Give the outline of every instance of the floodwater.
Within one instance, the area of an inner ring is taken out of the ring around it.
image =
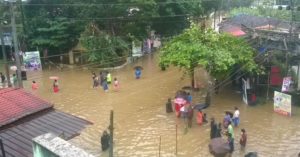
[[[117,77],[119,81],[119,90],[115,91],[109,85],[109,92],[105,93],[102,88],[92,89],[92,83],[91,72],[87,70],[75,69],[72,70],[35,72],[29,73],[29,80],[25,82],[25,88],[31,89],[31,81],[34,80],[38,83],[38,90],[34,92],[38,95],[54,103],[56,108],[61,110],[84,118],[93,122],[94,124],[86,127],[81,133],[82,134],[69,141],[84,149],[88,152],[96,156],[108,156],[108,152],[101,152],[100,138],[102,133],[109,125],[110,111],[114,110],[114,155],[118,157],[148,157],[159,156],[159,145],[160,147],[160,156],[176,156],[176,125],[178,125],[178,139],[177,156],[188,157],[205,157],[210,156],[208,149],[210,126],[207,124],[200,126],[196,124],[195,116],[192,128],[188,130],[187,134],[184,134],[184,124],[183,119],[176,118],[174,113],[167,114],[165,111],[165,103],[169,97],[174,97],[175,92],[185,86],[189,85],[190,81],[186,78],[182,79],[182,73],[178,69],[173,67],[166,70],[162,71],[157,67],[156,56],[146,56],[136,62],[121,69],[112,71],[112,78]],[[268,157],[296,156],[300,149],[300,108],[293,106],[292,111],[292,117],[285,117],[277,114],[272,111],[272,103],[250,107],[244,104],[241,99],[241,95],[229,89],[223,88],[219,94],[212,97],[212,105],[203,111],[208,114],[208,118],[215,117],[217,122],[221,122],[225,110],[232,110],[236,105],[240,110],[240,125],[234,129],[235,133],[235,151],[232,156],[236,157],[243,156],[245,152],[240,152],[239,147],[240,129],[245,127],[248,137],[246,152],[255,151],[261,156]],[[192,93],[193,98],[192,103],[201,103],[206,92],[206,81],[207,77],[203,71],[201,91]],[[60,92],[56,93],[52,93],[52,80],[49,80],[49,76],[59,76],[59,82]],[[133,68],[136,65],[141,65],[144,69],[142,72],[141,79],[136,80],[134,75]],[[100,71],[96,71],[98,75]]]

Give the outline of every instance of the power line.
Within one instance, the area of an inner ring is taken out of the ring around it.
[[[129,6],[133,6],[150,5],[160,5],[173,4],[177,4],[194,3],[211,2],[215,2],[218,0],[202,0],[200,1],[189,1],[171,2],[148,2],[130,3],[29,3],[22,3],[23,6],[88,6],[86,7],[95,6]],[[5,4],[0,4],[1,5],[7,5]]]
[[[182,17],[193,16],[190,14],[180,14],[176,15],[172,15],[158,16],[145,16],[141,17],[129,16],[110,17],[86,17],[80,18],[64,17],[43,17],[43,19],[53,19],[70,20],[79,21],[94,20],[98,21],[99,20],[112,20],[116,19],[121,20],[127,20],[132,19],[136,20],[137,17],[140,21],[140,19],[155,18],[160,18],[177,17]],[[26,19],[33,19],[30,17],[26,17]]]

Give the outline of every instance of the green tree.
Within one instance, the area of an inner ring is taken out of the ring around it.
[[[194,68],[198,66],[205,67],[210,74],[215,77],[220,79],[230,72],[230,70],[234,64],[238,64],[245,71],[250,72],[254,72],[257,66],[253,58],[253,53],[254,51],[246,41],[228,34],[217,34],[214,30],[210,29],[203,30],[198,26],[196,24],[192,23],[190,28],[183,31],[180,35],[176,36],[170,41],[164,44],[164,45],[159,51],[159,65],[163,67],[167,67],[171,64],[179,67],[185,69],[185,72],[191,76],[193,85],[194,72]]]
[[[38,48],[41,50],[48,48],[51,53],[58,52],[58,53],[67,51],[77,44],[80,32],[82,32],[84,27],[82,22],[68,19],[77,15],[78,11],[74,8],[70,8],[69,6],[59,5],[56,4],[68,3],[68,0],[55,0],[51,1],[35,0],[31,0],[28,4],[24,6],[24,14],[26,21],[26,27],[28,39],[29,48],[34,49]],[[33,5],[38,4],[40,5]]]
[[[176,0],[155,0],[158,5],[157,12],[160,17],[161,18],[157,18],[153,19],[153,23],[151,27],[159,33],[164,36],[168,36],[181,33],[183,29],[188,28],[190,23],[189,24],[189,19],[195,19],[199,18],[199,16],[203,14],[203,9],[200,1],[196,1]]]
[[[98,28],[94,23],[90,23],[86,28],[84,32],[82,33],[80,38],[80,42],[87,51],[88,55],[88,59],[90,62],[94,62],[98,63],[103,66],[113,66],[127,59],[128,51],[128,44],[121,38],[120,37],[111,35],[103,31],[100,31]]]

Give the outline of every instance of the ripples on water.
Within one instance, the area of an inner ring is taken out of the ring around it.
[[[114,154],[118,157],[125,157],[158,156],[159,144],[159,138],[161,135],[161,156],[175,156],[175,126],[178,125],[178,156],[197,157],[202,157],[211,156],[208,151],[208,146],[210,129],[209,124],[198,126],[194,116],[193,126],[184,136],[184,124],[182,119],[177,119],[172,112],[171,114],[165,114],[165,105],[167,98],[173,97],[175,92],[182,87],[188,85],[190,81],[187,79],[181,80],[182,73],[173,67],[162,72],[158,67],[154,57],[147,57],[135,64],[144,66],[141,80],[135,80],[133,70],[133,65],[129,65],[122,69],[113,71],[112,78],[117,77],[121,86],[118,91],[113,91],[110,84],[108,93],[104,93],[103,88],[92,89],[91,72],[82,70],[68,70],[64,72],[47,71],[40,73],[30,73],[29,77],[37,81],[39,88],[35,93],[46,99],[55,103],[55,108],[88,119],[95,124],[86,127],[81,133],[81,135],[71,140],[71,142],[96,156],[108,156],[108,152],[101,152],[100,138],[103,131],[108,128],[110,110],[114,110],[115,119]],[[236,105],[240,110],[241,114],[240,119],[241,122],[239,127],[235,128],[235,151],[233,155],[237,157],[245,155],[239,151],[240,128],[245,128],[248,134],[247,151],[257,151],[260,156],[274,157],[275,156],[295,156],[300,150],[300,109],[293,106],[292,110],[293,114],[291,118],[285,117],[278,115],[272,111],[272,103],[254,107],[249,107],[243,104],[240,95],[233,92],[228,89],[224,89],[220,94],[212,97],[212,105],[203,111],[207,114],[209,120],[213,115],[219,123],[222,119],[225,110],[232,110]],[[52,75],[56,75],[60,77],[59,83],[61,91],[58,93],[52,93],[52,81],[47,78]],[[199,103],[205,93],[201,91],[200,93],[192,93],[193,99],[192,103]],[[26,88],[31,89],[31,79],[25,83]]]

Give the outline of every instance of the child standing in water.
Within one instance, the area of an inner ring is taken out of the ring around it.
[[[114,89],[117,90],[119,85],[117,78],[114,78]]]
[[[54,80],[53,87],[53,89],[55,93],[58,92],[58,81],[56,80]]]
[[[34,81],[32,81],[32,89],[35,90],[37,89],[37,83]]]
[[[197,115],[197,124],[201,125],[202,123],[202,116],[203,118],[201,110],[198,110]]]

